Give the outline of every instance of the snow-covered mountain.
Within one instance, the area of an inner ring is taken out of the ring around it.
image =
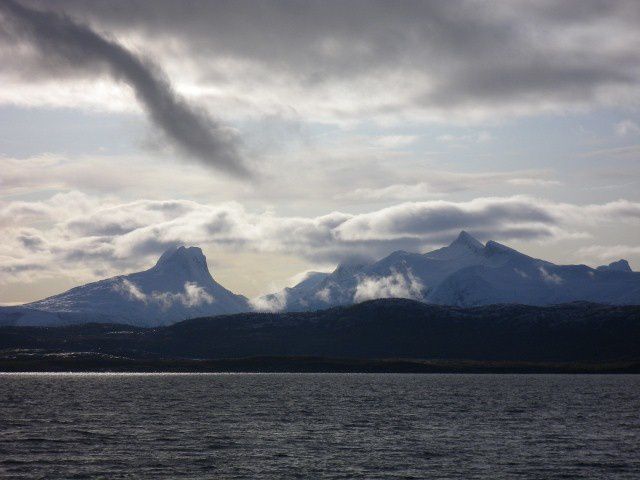
[[[277,293],[268,295],[252,304],[260,309],[298,311],[315,310],[380,298],[407,298],[441,305],[472,306],[503,303],[537,305],[544,305],[578,301],[617,304],[640,304],[640,272],[633,272],[625,259],[595,269],[584,265],[558,265],[528,256],[494,241],[483,244],[464,231],[450,245],[424,254],[397,251],[376,262],[357,260],[344,261],[331,273],[311,272],[301,283]],[[0,325],[54,325],[93,322],[124,323],[141,326],[165,325],[189,318],[251,311],[252,307],[244,296],[234,294],[213,280],[202,252],[198,247],[168,249],[160,258],[155,266],[146,271],[119,276],[77,287],[53,297],[16,307],[0,307]]]
[[[464,230],[450,245],[431,252],[421,254],[397,251],[376,262],[340,264],[331,274],[316,274],[297,285],[265,299],[278,298],[287,310],[310,310],[354,303],[375,298],[399,297],[446,305],[469,306],[503,303],[517,303],[533,305],[543,305],[575,301],[585,301],[616,304],[640,304],[640,273],[632,271],[627,261],[623,260],[594,269],[584,265],[558,265],[528,256],[495,241],[489,241],[484,245]]]
[[[242,312],[250,310],[247,299],[243,296],[234,294],[214,281],[208,269],[206,259],[200,248],[180,246],[166,251],[152,268],[145,271],[110,278],[74,288],[61,294],[18,307],[7,307],[0,310],[0,323],[22,325],[55,325],[63,323],[104,322],[123,323],[141,326],[152,326],[165,325],[192,317]]]

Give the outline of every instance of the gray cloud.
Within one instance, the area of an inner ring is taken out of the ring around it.
[[[56,65],[56,72],[67,70],[79,70],[88,74],[106,70],[115,80],[126,82],[131,87],[153,123],[180,150],[191,157],[235,175],[246,176],[248,172],[238,151],[238,140],[233,132],[214,120],[203,110],[190,105],[176,93],[164,73],[150,62],[139,57],[114,40],[99,34],[87,26],[77,22],[67,15],[50,11],[43,11],[29,8],[12,0],[6,0],[0,3],[0,12],[10,23],[4,26],[5,35],[9,32],[16,39],[29,42],[46,61],[45,66]]]
[[[637,96],[640,38],[636,24],[640,18],[640,3],[630,0],[545,2],[521,1],[492,2],[489,6],[463,0],[445,2],[356,0],[348,2],[311,0],[303,2],[277,0],[192,3],[187,5],[169,0],[117,0],[94,3],[72,0],[53,0],[46,3],[61,11],[69,11],[116,32],[141,34],[143,45],[173,45],[161,54],[194,67],[198,83],[256,85],[247,95],[250,99],[268,90],[284,104],[293,105],[300,90],[313,97],[315,89],[335,116],[386,114],[411,109],[434,112],[459,110],[459,114],[501,110],[514,113],[525,113],[598,103],[619,104]],[[356,100],[347,106],[330,98],[332,85],[347,85]],[[237,72],[219,60],[232,60],[245,66]],[[378,103],[371,100],[373,90],[385,95]]]

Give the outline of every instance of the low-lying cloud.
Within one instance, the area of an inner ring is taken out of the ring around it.
[[[600,228],[614,222],[632,224],[640,223],[640,203],[621,200],[602,204],[580,205],[547,201],[524,196],[480,198],[465,202],[440,201],[408,202],[366,213],[333,212],[315,217],[297,217],[278,215],[271,212],[252,212],[236,202],[211,205],[185,200],[142,200],[120,203],[92,198],[77,192],[55,195],[46,201],[18,201],[0,202],[0,268],[3,272],[1,282],[75,273],[80,278],[96,278],[146,267],[166,248],[180,244],[198,245],[206,249],[291,255],[327,265],[355,255],[380,257],[398,249],[421,251],[450,242],[463,228],[481,239],[540,241],[590,238],[589,229]]]
[[[362,301],[384,298],[404,298],[418,300],[423,298],[424,285],[413,274],[410,269],[403,273],[395,271],[390,275],[385,277],[366,277],[360,278],[354,294],[354,302],[364,302]]]
[[[250,304],[255,311],[264,312],[279,312],[285,310],[287,303],[287,291],[284,289],[282,290],[271,294],[258,296],[250,300]]]
[[[559,285],[563,283],[563,280],[561,276],[557,274],[549,272],[543,267],[541,266],[539,269],[541,276],[542,279],[546,282],[553,285]]]
[[[122,281],[114,286],[114,290],[124,295],[128,298],[146,304],[154,304],[163,310],[167,310],[176,304],[190,308],[214,302],[214,298],[200,286],[193,282],[185,282],[183,292],[166,292],[154,291],[149,294],[142,292],[136,284],[124,278]]]

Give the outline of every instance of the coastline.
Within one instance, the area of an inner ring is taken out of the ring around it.
[[[0,358],[0,373],[18,373],[39,372],[44,373],[67,372],[108,372],[207,373],[373,373],[428,373],[529,374],[640,374],[640,361],[629,361],[598,363],[565,363],[453,360],[333,358],[325,357],[297,357],[291,356],[228,358],[222,359],[138,359],[91,353],[77,353],[73,354],[31,354]]]

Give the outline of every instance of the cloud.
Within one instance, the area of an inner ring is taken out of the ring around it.
[[[424,286],[413,274],[410,269],[405,274],[395,271],[390,275],[385,277],[366,277],[360,278],[354,294],[354,302],[362,302],[368,300],[383,298],[405,298],[418,300],[422,299]]]
[[[637,159],[640,152],[640,143],[635,145],[632,145],[620,147],[616,147],[594,150],[583,153],[578,157],[587,158],[604,158],[608,160],[613,159],[629,160],[629,159],[633,160]]]
[[[600,262],[607,263],[621,259],[626,259],[630,257],[640,257],[640,246],[635,245],[619,245],[592,245],[583,247],[578,250],[577,255],[587,261],[593,261],[594,259]]]
[[[442,2],[400,2],[391,8],[386,1],[358,0],[347,2],[308,1],[295,5],[275,0],[263,0],[257,8],[254,1],[203,2],[185,7],[169,0],[92,2],[48,0],[45,5],[59,12],[65,12],[124,38],[160,59],[179,83],[204,102],[224,106],[231,112],[249,115],[258,111],[273,113],[291,107],[311,121],[389,120],[402,123],[411,118],[467,123],[545,112],[561,112],[605,105],[638,104],[640,34],[637,28],[640,8],[634,0],[603,2],[567,1],[559,5],[552,2],[498,2],[480,11],[475,3],[462,0]],[[15,51],[4,55],[11,69],[25,71],[29,52]],[[1,95],[19,102],[32,100],[8,91]],[[59,90],[50,100],[61,98]]]
[[[502,236],[536,238],[554,236],[551,229],[560,223],[553,209],[526,197],[505,197],[501,198],[480,198],[467,202],[430,201],[422,202],[409,202],[352,217],[335,228],[336,237],[344,241],[355,242],[387,241],[391,239],[422,240],[437,239],[463,229],[474,231],[481,237],[494,236]]]
[[[416,142],[420,137],[416,135],[386,135],[373,138],[373,144],[378,147],[392,149],[397,148],[401,148],[406,147]]]
[[[475,133],[462,135],[444,134],[437,137],[437,141],[438,140],[442,142],[451,144],[470,143],[487,143],[493,139],[492,135],[488,132],[482,131]]]
[[[337,196],[342,199],[359,200],[403,200],[424,199],[432,196],[471,190],[492,189],[499,185],[518,187],[549,187],[561,185],[559,181],[553,179],[549,171],[526,171],[471,173],[464,173],[437,171],[431,171],[425,181],[414,183],[396,183],[377,188],[359,188]]]
[[[132,282],[124,278],[120,283],[114,285],[113,289],[131,299],[147,304],[153,303],[158,305],[161,309],[166,310],[170,308],[175,304],[180,304],[186,307],[193,307],[214,302],[214,298],[200,286],[193,282],[185,282],[183,292],[164,292],[154,291],[149,294],[143,292]]]
[[[120,283],[118,283],[113,286],[113,290],[122,294],[131,300],[135,300],[147,304],[147,295],[143,292],[132,282],[124,278]]]
[[[331,298],[331,291],[329,287],[322,288],[324,289],[319,290],[315,293],[314,297],[326,303],[329,303]]]
[[[563,283],[563,280],[561,276],[557,274],[551,273],[548,272],[545,268],[541,266],[539,269],[542,278],[545,282],[556,285]]]
[[[250,300],[250,304],[255,311],[264,312],[278,312],[284,310],[287,304],[287,291],[283,289],[283,290],[273,293],[256,297]]]
[[[579,205],[547,201],[524,196],[480,198],[465,202],[439,201],[409,202],[364,213],[333,212],[315,217],[284,216],[273,213],[249,211],[239,203],[206,204],[188,200],[140,200],[126,203],[94,198],[74,191],[41,201],[0,201],[0,283],[71,275],[84,281],[145,268],[166,248],[180,244],[197,245],[218,251],[291,255],[313,262],[329,264],[357,255],[380,257],[398,249],[420,251],[449,242],[464,228],[481,239],[545,241],[589,237],[588,229],[597,230],[617,222],[628,226],[640,223],[640,203],[621,200],[603,204]]]
[[[635,134],[640,134],[640,126],[636,123],[630,120],[625,120],[620,122],[615,125],[615,131],[618,136],[625,136]]]
[[[305,148],[272,156],[255,166],[259,171],[255,182],[232,181],[226,176],[215,176],[199,163],[180,163],[148,157],[101,155],[81,155],[68,157],[50,154],[16,158],[0,156],[0,197],[38,192],[80,190],[89,193],[103,195],[118,195],[125,198],[139,198],[141,191],[148,198],[184,197],[209,202],[225,201],[231,198],[242,202],[278,203],[295,201],[299,210],[315,209],[319,203],[327,209],[351,207],[355,204],[383,201],[421,200],[464,192],[478,197],[487,192],[505,194],[557,187],[561,183],[552,169],[529,169],[506,171],[460,172],[435,169],[426,163],[405,168],[400,167],[401,160],[392,153],[370,149],[370,138],[365,138],[353,143]]]
[[[116,41],[98,33],[87,26],[77,22],[67,15],[28,8],[12,0],[0,2],[0,12],[10,23],[6,27],[17,41],[27,41],[49,65],[56,62],[55,68],[47,73],[54,74],[67,70],[79,70],[90,76],[106,72],[116,81],[122,81],[132,87],[138,100],[144,108],[153,124],[176,146],[184,153],[207,164],[235,175],[246,176],[248,172],[238,150],[237,138],[230,129],[213,120],[205,111],[190,105],[176,93],[165,74],[149,61],[136,55]]]
[[[175,303],[179,303],[187,307],[193,307],[214,302],[214,298],[201,287],[192,282],[186,282],[184,286],[184,292],[177,293],[169,292],[152,292],[152,298],[159,303],[160,303],[163,308],[170,308]]]

